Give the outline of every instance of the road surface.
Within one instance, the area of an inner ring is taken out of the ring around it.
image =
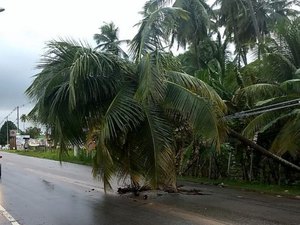
[[[134,225],[218,225],[222,224],[289,225],[300,225],[300,200],[275,197],[213,186],[196,185],[192,183],[185,183],[185,188],[194,188],[201,189],[201,195],[169,194],[162,192],[148,192],[146,201],[142,198],[145,193],[138,197],[119,196],[115,192],[104,195],[103,186],[99,181],[92,178],[90,167],[66,163],[60,164],[55,161],[22,156],[4,152],[0,152],[3,156],[2,163],[2,178],[0,182],[0,225]],[[116,181],[114,187],[118,186]]]

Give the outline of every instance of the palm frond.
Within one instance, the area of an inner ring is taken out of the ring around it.
[[[209,139],[216,144],[217,148],[219,149],[220,140],[223,138],[220,132],[221,130],[219,126],[220,122],[218,112],[216,112],[213,106],[213,102],[209,98],[201,96],[189,89],[176,83],[171,81],[167,81],[168,85],[168,91],[166,96],[166,100],[167,108],[174,110],[178,112],[187,120],[188,120],[196,136],[200,137],[204,136],[205,138]],[[225,129],[225,127],[222,128]]]
[[[143,8],[143,16],[148,15],[153,12],[162,7],[166,7],[167,6],[174,1],[172,0],[148,0],[145,4]]]
[[[174,184],[176,179],[174,163],[174,154],[171,149],[172,137],[172,130],[168,121],[164,118],[164,114],[160,107],[153,105],[148,106],[150,107],[145,107],[144,109],[146,117],[145,124],[145,135],[146,139],[142,138],[146,140],[145,145],[142,149],[145,161],[146,176],[145,177],[149,179],[153,187],[157,187],[161,183],[168,180]]]
[[[122,131],[120,132],[125,133],[129,130],[135,129],[138,125],[143,120],[144,116],[142,108],[134,98],[135,89],[129,86],[124,86],[119,92],[112,100],[105,113],[102,120],[104,125],[102,130],[103,136],[106,140],[112,139],[117,137],[117,131]]]
[[[136,98],[142,103],[157,102],[162,100],[164,96],[165,90],[164,76],[165,76],[159,61],[157,61],[156,55],[154,55],[146,54],[141,60],[138,66],[139,84],[136,94]]]
[[[279,85],[270,84],[266,83],[261,83],[257,84],[254,84],[238,90],[236,94],[235,95],[235,101],[241,101],[246,100],[249,106],[254,106],[256,102],[275,97],[279,97],[283,95],[284,93],[282,89],[281,89]]]
[[[175,27],[178,20],[183,19],[187,19],[187,14],[184,10],[177,8],[166,7],[164,8],[160,8],[149,14],[145,16],[145,18],[141,21],[139,31],[132,40],[131,45],[129,50],[133,57],[135,61],[139,62],[142,56],[150,52],[157,51],[163,51],[165,47],[168,47],[169,37],[172,31]]]
[[[300,92],[300,79],[292,79],[281,83],[280,86],[286,93],[291,94],[299,94]]]
[[[125,85],[116,95],[107,106],[106,110],[102,109],[102,113],[89,119],[90,128],[89,137],[89,141],[96,141],[96,156],[94,162],[95,175],[99,174],[105,185],[105,188],[110,188],[110,182],[113,174],[120,170],[120,163],[116,156],[120,150],[114,152],[113,142],[116,144],[116,140],[121,134],[125,135],[129,132],[137,128],[139,124],[143,121],[144,115],[141,106],[134,100],[135,86]]]
[[[243,136],[244,136],[249,139],[253,139],[253,138],[257,132],[263,132],[283,118],[282,116],[282,112],[280,111],[273,111],[271,112],[267,112],[255,117],[254,119],[250,121],[243,131]],[[284,115],[284,117],[290,116],[288,115]]]
[[[297,68],[295,66],[293,60],[288,56],[279,52],[273,52],[275,53],[270,53],[265,55],[265,62],[264,66],[267,74],[266,79],[272,80],[276,82],[281,82],[293,78],[293,75]]]
[[[38,116],[43,123],[53,126],[61,124],[62,136],[70,141],[82,140],[83,133],[82,128],[87,126],[84,118],[99,113],[99,107],[110,99],[115,96],[122,83],[125,78],[123,74],[127,73],[127,69],[123,66],[124,62],[111,54],[97,52],[88,47],[85,47],[75,42],[53,41],[48,43],[48,49],[47,54],[43,57],[39,66],[41,72],[37,74],[34,80],[26,92],[28,96],[36,101],[36,105],[34,108],[33,113]],[[57,141],[61,137],[57,136]]]
[[[167,75],[168,80],[188,89],[197,95],[212,102],[216,107],[216,109],[218,109],[222,112],[226,112],[226,106],[222,99],[220,97],[213,88],[206,83],[199,79],[195,77],[188,75],[189,74],[173,71],[169,71]]]
[[[104,191],[112,189],[111,182],[112,177],[114,174],[116,170],[112,157],[112,156],[104,141],[104,137],[102,135],[100,130],[98,133],[94,132],[92,132],[91,141],[95,141],[96,143],[96,151],[93,160],[93,172],[94,176],[98,176],[99,174],[100,179],[103,181],[104,185]]]
[[[273,142],[271,147],[270,150],[271,151],[281,156],[287,152],[288,152],[294,157],[299,154],[300,134],[299,129],[300,131],[300,110],[298,109],[293,111],[293,114],[280,130],[278,134]]]
[[[278,29],[280,36],[284,38],[284,44],[285,44],[287,48],[286,49],[288,52],[290,57],[288,58],[292,59],[292,61],[296,68],[300,68],[300,55],[299,51],[300,47],[300,28],[299,21],[300,23],[300,19],[299,17],[294,20],[290,22],[284,23],[279,25]]]

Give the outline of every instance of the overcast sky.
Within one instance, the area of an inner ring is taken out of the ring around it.
[[[120,39],[131,39],[137,30],[134,26],[141,18],[140,12],[146,0],[59,0],[0,0],[0,7],[6,10],[0,13],[0,122],[2,127],[2,122],[5,118],[16,106],[20,106],[20,114],[27,114],[32,106],[28,105],[29,100],[25,96],[24,92],[33,80],[32,76],[37,73],[36,66],[40,58],[44,51],[45,43],[50,40],[62,38],[72,38],[76,40],[88,41],[91,45],[95,44],[92,37],[94,33],[99,33],[99,27],[103,25],[103,22],[114,22],[119,28],[119,35]],[[15,122],[17,117],[16,110],[9,116],[9,120]]]

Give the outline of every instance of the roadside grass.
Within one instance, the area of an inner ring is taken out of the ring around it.
[[[7,152],[11,153],[15,153],[21,155],[33,157],[48,159],[58,161],[74,163],[83,165],[87,165],[91,166],[92,164],[92,159],[91,155],[84,153],[86,152],[80,151],[78,155],[78,157],[74,156],[73,150],[69,150],[68,153],[66,153],[62,154],[60,159],[59,150],[55,149],[56,150],[53,149],[49,150],[25,150],[27,151],[21,150],[10,150]]]
[[[277,195],[278,197],[282,196],[291,197],[300,196],[300,184],[288,185],[282,185],[266,184],[255,181],[250,182],[250,181],[235,180],[229,179],[218,179],[214,180],[206,178],[184,177],[178,177],[179,182],[180,181],[187,181],[201,184],[214,185],[221,185],[225,187],[235,188],[249,191],[253,191],[266,194]]]

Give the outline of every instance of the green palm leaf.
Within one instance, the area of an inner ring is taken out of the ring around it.
[[[276,52],[272,53],[269,53],[264,56],[264,62],[263,73],[262,77],[266,80],[277,82],[282,82],[288,79],[292,79],[293,75],[296,70],[296,68],[291,58],[281,52]]]
[[[254,84],[238,90],[234,97],[236,102],[244,100],[246,100],[250,106],[252,106],[256,103],[263,100],[275,97],[279,97],[283,95],[284,93],[282,89],[281,89],[279,85],[270,84],[266,83],[260,83],[258,84]]]
[[[300,90],[300,79],[292,79],[281,83],[280,86],[286,93],[291,94],[298,94],[299,96]]]
[[[103,117],[103,128],[102,130],[104,138],[109,140],[117,137],[117,132],[120,131],[123,133],[125,133],[129,130],[135,129],[141,122],[144,118],[144,114],[142,108],[134,98],[135,89],[129,86],[125,86],[125,87],[121,89],[111,102]]]
[[[90,131],[89,138],[90,142],[97,139],[96,155],[95,159],[94,164],[95,175],[99,174],[105,185],[105,188],[111,188],[110,182],[112,175],[115,174],[117,167],[114,163],[113,157],[113,149],[109,143],[115,141],[118,135],[122,133],[125,134],[129,131],[134,129],[140,124],[144,117],[144,115],[141,106],[133,99],[135,88],[125,85],[111,101],[107,107],[106,111],[101,114],[95,118],[93,118],[89,121],[90,127]]]
[[[132,40],[130,48],[130,51],[136,61],[139,62],[143,55],[151,52],[162,51],[166,47],[168,47],[169,40],[169,36],[175,27],[178,20],[183,19],[187,19],[187,14],[184,10],[177,8],[166,7],[157,9],[153,12],[148,13],[139,25],[140,27],[138,32]]]
[[[175,83],[168,81],[169,86],[168,87],[167,99],[166,100],[170,108],[180,112],[184,117],[184,118],[188,120],[196,135],[200,137],[200,136],[204,136],[212,139],[218,143],[219,140],[218,123],[217,117],[213,109],[212,104],[209,100],[199,96],[191,91]]]
[[[38,115],[39,119],[46,124],[61,126],[62,132],[55,138],[59,139],[61,134],[66,138],[70,140],[75,140],[79,137],[78,134],[82,135],[82,128],[86,126],[84,117],[99,113],[99,107],[115,95],[125,77],[122,73],[127,73],[127,68],[123,67],[124,62],[117,60],[116,56],[106,53],[100,53],[71,41],[53,41],[48,43],[48,49],[47,53],[42,59],[38,67],[42,69],[26,92],[29,97],[35,99],[37,103],[32,113]]]
[[[293,113],[290,118],[284,125],[281,129],[273,142],[271,147],[270,150],[271,151],[281,156],[287,152],[288,152],[294,157],[295,157],[300,153],[299,149],[300,139],[300,110],[298,109],[293,111]]]
[[[143,14],[146,15],[150,13],[155,11],[160,8],[163,7],[170,5],[173,1],[174,0],[148,0],[145,4],[143,8],[144,10],[143,9]]]
[[[115,173],[116,169],[114,163],[111,153],[107,147],[105,143],[104,138],[101,132],[101,131],[93,131],[91,132],[92,136],[91,135],[92,139],[89,139],[95,141],[96,145],[96,152],[93,159],[93,172],[94,176],[100,175],[99,176],[102,181],[103,181],[104,185],[104,191],[106,192],[107,189],[112,189],[111,182],[112,177]]]
[[[220,97],[213,88],[206,83],[201,80],[187,74],[174,71],[170,71],[169,73],[168,71],[168,80],[177,84],[190,90],[194,93],[212,102],[216,107],[216,109],[225,112],[226,110],[226,106],[222,99]]]
[[[207,138],[216,143],[218,148],[226,128],[223,125],[220,119],[226,109],[225,105],[217,94],[207,85],[203,82],[197,79],[186,74],[171,72],[168,82],[168,89],[166,97],[166,101],[167,107],[181,113],[180,114],[189,121],[192,128],[197,136],[203,136]]]
[[[147,138],[144,147],[142,148],[144,157],[146,159],[145,163],[146,173],[146,178],[150,178],[150,182],[153,187],[157,187],[161,183],[170,184],[174,185],[176,179],[175,175],[174,158],[174,154],[171,149],[172,137],[172,130],[169,123],[163,115],[164,114],[160,107],[153,105],[145,108],[145,113],[146,117],[145,126],[146,127],[145,132]]]
[[[139,85],[136,93],[136,97],[140,102],[144,103],[157,102],[162,100],[164,96],[165,88],[165,83],[163,82],[164,78],[164,71],[163,71],[161,66],[154,55],[146,54],[141,60],[138,66],[139,81]]]
[[[255,117],[254,119],[250,121],[246,127],[244,128],[243,133],[244,136],[249,139],[253,139],[254,135],[258,132],[263,132],[269,128],[280,120],[284,118],[283,117],[287,117],[289,115],[285,115],[282,117],[282,112],[280,111],[274,111],[270,112],[267,112]]]

